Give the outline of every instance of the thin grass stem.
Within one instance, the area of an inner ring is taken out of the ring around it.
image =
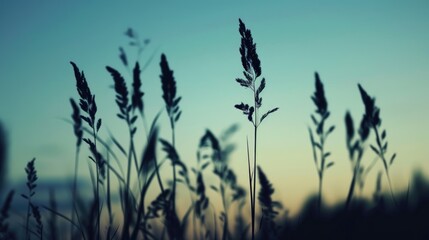
[[[384,167],[386,175],[388,182],[390,192],[392,199],[393,202],[395,206],[398,206],[398,204],[395,198],[392,187],[389,171],[389,167],[387,161],[385,157],[385,151],[382,145],[380,137],[378,130],[376,126],[373,126],[374,132],[375,132],[377,145],[379,149],[379,154],[383,162]]]

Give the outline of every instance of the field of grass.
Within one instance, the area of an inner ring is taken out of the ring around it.
[[[176,133],[182,114],[180,90],[180,79],[176,80],[167,54],[154,55],[148,62],[140,64],[139,57],[149,42],[140,38],[132,28],[125,33],[138,56],[136,61],[131,63],[124,49],[120,48],[120,59],[126,71],[122,72],[111,66],[106,66],[106,71],[110,74],[114,97],[111,106],[117,108],[117,116],[127,128],[128,141],[120,142],[115,136],[115,129],[109,129],[109,139],[102,139],[98,133],[110,119],[99,118],[96,95],[90,88],[95,83],[86,77],[79,63],[71,62],[71,74],[75,75],[77,96],[70,99],[71,118],[63,119],[71,125],[76,139],[75,148],[74,179],[65,185],[70,197],[57,200],[58,194],[50,192],[48,205],[39,200],[39,183],[43,177],[37,175],[37,159],[31,159],[23,169],[27,177],[24,192],[19,192],[2,183],[1,189],[3,197],[0,214],[0,239],[215,239],[418,239],[429,239],[429,183],[422,173],[416,171],[405,192],[394,192],[389,169],[397,162],[396,153],[389,148],[387,131],[382,124],[382,114],[371,92],[359,84],[351,95],[361,99],[365,110],[359,122],[355,124],[350,112],[344,113],[345,141],[351,166],[352,179],[343,179],[350,185],[347,198],[333,206],[325,205],[323,196],[330,191],[323,186],[324,177],[335,164],[331,159],[329,136],[339,130],[331,123],[330,112],[322,77],[316,71],[314,93],[308,101],[313,101],[316,110],[309,115],[313,125],[308,128],[308,135],[315,165],[319,188],[317,194],[308,198],[300,212],[294,217],[288,216],[288,206],[284,206],[281,200],[273,197],[275,187],[270,181],[270,174],[264,171],[258,163],[257,154],[259,125],[270,124],[266,117],[275,118],[276,112],[284,110],[276,107],[265,109],[262,103],[262,94],[265,87],[272,87],[262,74],[261,64],[251,31],[240,18],[237,37],[241,38],[237,60],[241,59],[243,75],[234,80],[251,94],[252,103],[240,102],[234,106],[247,118],[253,129],[247,142],[247,164],[241,169],[232,169],[229,163],[235,145],[229,140],[238,128],[234,125],[220,134],[208,130],[201,136],[198,146],[189,146],[196,149],[195,165],[187,165],[180,157],[181,149],[175,148],[180,138]],[[147,117],[144,101],[145,89],[141,79],[141,74],[149,63],[159,63],[162,99],[166,106],[151,119]],[[0,161],[4,170],[8,146],[3,128],[0,124]],[[78,169],[89,158],[90,179],[81,179]],[[360,195],[367,184],[373,184],[377,187],[370,200]],[[248,185],[242,186],[238,183],[236,171],[247,171]],[[375,159],[370,165],[364,166],[361,162],[364,156]],[[377,175],[377,181],[372,183],[365,181],[370,174]],[[159,118],[167,118],[170,126],[161,126]],[[14,210],[11,206],[14,201],[20,201],[21,208]],[[383,172],[375,172],[374,164],[382,164]],[[161,135],[160,127],[169,129],[170,135]],[[144,139],[144,146],[137,146],[136,139]],[[387,181],[388,189],[382,189],[382,181]],[[82,187],[86,182],[90,182],[90,188]],[[90,157],[82,153],[90,152]],[[59,207],[65,204],[72,207]]]

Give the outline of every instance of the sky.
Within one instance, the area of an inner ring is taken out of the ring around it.
[[[391,169],[393,186],[398,191],[407,185],[413,170],[420,169],[428,170],[429,116],[428,108],[429,70],[429,1],[309,1],[245,1],[158,1],[0,1],[0,119],[7,129],[10,142],[8,176],[11,181],[23,179],[25,163],[35,157],[39,178],[54,179],[71,177],[74,164],[75,139],[71,126],[62,120],[71,114],[70,97],[77,99],[74,76],[69,61],[74,61],[84,72],[98,104],[98,116],[104,120],[100,135],[106,137],[109,130],[125,144],[128,140],[126,125],[115,117],[118,110],[114,101],[113,82],[104,66],[108,65],[120,70],[130,83],[129,75],[118,58],[118,46],[124,47],[131,62],[136,61],[135,49],[129,46],[124,31],[131,26],[143,38],[152,40],[141,56],[141,63],[155,56],[142,76],[146,116],[151,120],[164,106],[161,89],[159,61],[161,53],[165,53],[176,78],[178,94],[184,98],[180,104],[183,114],[177,125],[177,147],[184,162],[190,166],[196,166],[195,152],[200,138],[208,128],[218,135],[232,124],[239,123],[240,129],[230,140],[238,145],[230,164],[239,177],[239,182],[245,186],[247,177],[246,138],[253,139],[252,126],[233,105],[250,99],[251,93],[234,82],[242,73],[239,49],[238,17],[242,19],[252,32],[267,85],[263,93],[263,111],[279,107],[259,128],[258,145],[258,163],[265,171],[276,189],[275,196],[292,209],[296,209],[308,195],[316,191],[318,184],[307,128],[311,125],[310,115],[316,109],[310,98],[314,91],[314,71],[318,72],[324,85],[331,115],[327,123],[337,126],[325,145],[335,164],[325,175],[324,193],[328,203],[346,198],[351,172],[345,142],[344,115],[348,109],[357,123],[364,112],[357,86],[361,83],[381,109],[382,126],[388,131],[389,153],[397,152],[397,158]],[[368,179],[364,194],[372,194],[376,172],[383,168],[379,161]],[[170,131],[165,111],[160,122],[162,137],[169,138]],[[375,156],[368,147],[363,162],[367,165]],[[82,178],[87,176],[87,163],[81,165]],[[87,161],[85,151],[80,158]]]

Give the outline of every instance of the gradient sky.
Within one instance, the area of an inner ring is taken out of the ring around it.
[[[153,118],[162,107],[159,59],[161,52],[166,54],[177,81],[178,94],[184,97],[181,106],[183,113],[177,127],[177,144],[181,156],[190,167],[195,165],[195,152],[199,139],[207,127],[217,133],[234,123],[239,123],[241,128],[232,140],[237,144],[237,150],[233,156],[232,167],[236,170],[242,184],[246,184],[247,172],[245,145],[246,137],[253,138],[251,126],[240,112],[233,108],[233,104],[249,100],[250,92],[240,87],[233,79],[241,76],[242,69],[239,52],[238,17],[242,19],[252,31],[262,66],[262,75],[267,79],[267,86],[263,93],[265,111],[276,106],[281,109],[268,118],[260,128],[259,149],[259,162],[277,189],[276,198],[282,199],[287,206],[297,206],[310,193],[317,190],[317,179],[307,132],[314,106],[310,98],[314,90],[314,72],[318,71],[324,84],[331,115],[329,122],[338,126],[326,145],[336,165],[327,172],[324,188],[326,197],[331,201],[345,198],[351,172],[345,145],[344,114],[349,109],[357,123],[364,112],[356,84],[360,82],[370,94],[376,96],[384,126],[388,134],[390,153],[397,152],[398,156],[391,170],[394,188],[399,190],[406,185],[413,169],[420,168],[428,169],[429,103],[429,1],[272,1],[268,2],[212,1],[132,1],[127,2],[83,1],[0,1],[0,119],[7,128],[10,144],[9,178],[16,180],[23,177],[25,163],[36,156],[39,178],[54,178],[71,176],[74,162],[74,137],[71,126],[59,119],[70,117],[69,97],[77,97],[70,59],[84,70],[99,107],[99,115],[105,122],[100,134],[105,137],[108,128],[122,141],[127,142],[127,132],[124,124],[115,117],[117,111],[113,90],[109,88],[113,81],[105,69],[106,64],[116,68],[128,76],[118,57],[118,46],[124,46],[132,63],[134,50],[127,46],[127,40],[123,33],[129,27],[134,28],[142,38],[150,38],[151,42],[141,58],[144,63],[154,51],[156,58],[142,75],[147,117]],[[163,138],[169,138],[169,125],[164,114],[161,123]],[[372,171],[366,190],[367,194],[372,193],[376,171]],[[368,149],[363,163],[369,163],[375,156]],[[88,172],[86,163],[81,165],[83,174]],[[381,170],[381,161],[376,167]]]

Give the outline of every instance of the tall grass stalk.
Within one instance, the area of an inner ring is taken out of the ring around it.
[[[105,141],[97,135],[97,142],[105,148],[109,154],[113,157],[116,162],[119,169],[119,171],[114,168],[113,167],[110,163],[104,162],[104,163],[109,170],[113,173],[119,182],[120,183],[125,185],[126,181],[125,180],[122,176],[124,175],[124,171],[121,165],[120,161],[118,157],[115,153],[110,147],[110,144]],[[85,132],[88,134],[92,134],[92,129],[86,128],[88,127],[82,127],[83,132]],[[64,119],[67,123],[73,124],[71,121]],[[121,149],[120,149],[124,154],[126,156],[125,150]],[[111,138],[114,142],[116,141],[114,137]]]
[[[232,203],[238,201],[245,196],[244,191],[237,183],[236,175],[232,169],[228,165],[228,156],[234,145],[221,146],[221,143],[215,135],[208,129],[201,139],[199,148],[201,149],[197,156],[203,159],[210,158],[210,162],[205,162],[200,169],[204,169],[211,162],[214,166],[214,173],[219,179],[219,187],[211,186],[212,190],[213,190],[221,195],[223,209],[220,213],[219,217],[222,223],[222,240],[230,239],[228,211]],[[227,139],[232,132],[231,132],[230,128],[223,137],[224,142]],[[207,148],[208,146],[212,152],[209,154],[204,153],[203,149]],[[234,131],[234,125],[232,129]],[[198,161],[202,163],[202,160]]]
[[[182,111],[180,110],[179,103],[181,101],[181,97],[176,97],[176,82],[174,77],[173,72],[170,68],[165,54],[162,54],[160,63],[161,73],[160,77],[162,85],[163,96],[162,96],[165,102],[166,109],[169,119],[171,128],[172,136],[172,145],[175,149],[176,138],[175,140],[175,127],[181,115]],[[171,204],[172,204],[171,208],[172,213],[176,214],[176,205],[175,201],[176,197],[176,184],[177,180],[176,171],[176,167],[173,163],[173,183],[171,197],[172,199]]]
[[[355,137],[355,133],[353,121],[350,112],[347,112],[345,116],[346,134],[346,141],[347,147],[349,154],[349,158],[352,165],[352,174],[353,174],[348,193],[346,203],[346,210],[349,209],[355,190],[355,186],[357,182],[362,182],[364,175],[364,169],[361,165],[361,161],[363,156],[364,150],[364,145],[369,135],[370,131],[369,127],[366,123],[363,116],[358,132],[359,136],[356,140]]]
[[[169,205],[164,209],[166,221],[165,226],[170,239],[183,239],[183,230],[181,226],[180,221],[175,210],[173,206],[174,198],[170,195],[168,202]],[[167,155],[167,158],[170,159],[174,169],[178,168],[179,175],[183,177],[180,181],[183,181],[188,184],[190,183],[188,172],[186,165],[182,162],[174,146],[167,141],[162,139],[159,140],[163,147],[163,149]],[[175,186],[173,182],[173,187]]]
[[[36,222],[36,232],[32,232],[37,236],[38,236],[40,240],[43,240],[43,228],[42,217],[40,212],[39,207],[31,203],[30,202],[30,206],[32,211],[32,215],[34,219]]]
[[[358,86],[361,96],[363,102],[365,107],[365,114],[364,116],[366,124],[374,131],[375,135],[376,146],[370,145],[371,148],[375,153],[382,161],[385,173],[387,178],[392,200],[396,206],[398,205],[394,195],[391,181],[389,171],[390,166],[392,165],[396,157],[396,153],[392,154],[389,160],[387,160],[386,155],[388,144],[387,138],[387,133],[385,129],[380,133],[381,123],[380,113],[380,109],[375,104],[375,98],[369,96],[368,94],[359,83]]]
[[[125,80],[118,71],[111,67],[107,66],[106,69],[111,75],[114,81],[114,86],[116,94],[116,102],[118,106],[119,110],[117,117],[126,122],[128,128],[130,139],[129,149],[128,154],[127,169],[127,173],[125,195],[124,226],[123,224],[122,239],[129,239],[129,228],[131,215],[130,202],[130,194],[132,194],[130,187],[130,179],[132,167],[131,163],[134,158],[135,169],[138,175],[138,166],[137,159],[135,151],[134,142],[134,136],[137,130],[137,129],[134,125],[137,118],[132,110],[133,106],[129,101],[128,94],[128,90],[126,85]],[[136,67],[139,65],[137,63]]]
[[[233,145],[226,145],[224,151],[219,140],[210,130],[206,130],[206,132],[200,140],[199,149],[197,153],[198,167],[199,165],[198,171],[193,171],[202,175],[204,170],[211,164],[214,166],[214,173],[219,179],[219,188],[214,185],[210,185],[210,188],[220,195],[222,203],[223,211],[220,211],[219,218],[222,223],[221,234],[223,240],[230,239],[228,211],[231,204],[236,201],[244,197],[243,189],[238,186],[236,176],[232,169],[228,168],[228,155],[230,154],[234,147]],[[224,141],[235,131],[234,128],[228,130],[222,137]],[[217,225],[215,221],[214,237],[216,240],[217,232]],[[213,217],[216,221],[216,211],[213,210]],[[197,180],[197,190],[199,185]]]
[[[148,141],[144,150],[141,165],[139,169],[139,174],[144,177],[143,181],[143,185],[140,191],[140,198],[139,203],[137,207],[137,212],[136,225],[132,232],[131,239],[136,239],[138,235],[139,230],[141,230],[145,239],[148,232],[146,229],[145,206],[145,199],[147,191],[155,175],[158,171],[158,168],[156,160],[156,149],[158,138],[158,128],[153,123],[149,133]],[[165,191],[160,184],[161,192]]]
[[[253,106],[243,103],[235,105],[235,108],[239,109],[243,114],[247,116],[248,120],[253,124],[254,130],[253,164],[253,171],[250,170],[251,166],[248,163],[249,173],[249,181],[251,196],[252,235],[253,240],[255,237],[255,203],[256,181],[257,151],[257,145],[258,127],[268,115],[278,110],[278,107],[270,110],[261,116],[259,116],[259,109],[262,104],[262,97],[259,96],[264,89],[266,84],[265,77],[260,82],[258,87],[256,82],[261,75],[261,70],[260,61],[257,53],[256,52],[256,45],[253,41],[253,38],[250,30],[246,28],[245,24],[239,18],[239,32],[241,36],[241,41],[240,52],[242,65],[244,69],[243,74],[246,79],[236,78],[236,80],[242,87],[250,89],[253,94]]]
[[[281,203],[272,199],[272,195],[275,190],[260,166],[258,166],[258,171],[260,187],[260,190],[258,195],[258,199],[260,203],[262,215],[260,220],[261,224],[260,229],[262,229],[262,239],[275,239],[277,234],[277,227],[275,222],[275,218],[278,214],[278,210],[282,207]]]
[[[324,87],[317,72],[315,74],[315,91],[313,96],[311,97],[316,107],[315,113],[320,117],[316,118],[312,113],[311,118],[315,127],[315,132],[318,138],[319,139],[315,139],[313,132],[311,128],[309,128],[310,139],[312,146],[314,162],[315,164],[319,179],[319,187],[317,204],[319,212],[321,212],[322,204],[322,192],[323,180],[325,171],[334,165],[333,161],[328,162],[328,158],[331,154],[330,152],[326,152],[325,148],[325,144],[328,136],[334,131],[335,127],[334,125],[330,126],[326,131],[325,126],[326,121],[330,115],[330,113],[328,110],[328,104],[325,96]],[[317,153],[317,152],[319,152],[319,158]]]
[[[35,190],[37,185],[36,182],[38,178],[37,176],[37,172],[34,165],[35,163],[35,158],[32,159],[32,160],[28,162],[26,167],[25,170],[27,177],[27,181],[26,185],[28,189],[28,194],[21,194],[22,197],[27,200],[28,204],[27,205],[27,211],[25,229],[25,239],[29,240],[30,238],[29,232],[30,232],[29,220],[31,215],[32,197],[36,194]]]
[[[102,120],[96,118],[97,106],[95,100],[95,95],[92,94],[86,79],[83,70],[82,73],[74,62],[70,62],[73,68],[76,81],[76,88],[78,93],[80,97],[79,104],[82,111],[88,115],[81,115],[81,119],[87,123],[92,131],[92,140],[89,138],[83,138],[83,141],[87,143],[93,156],[89,158],[95,163],[96,167],[96,184],[95,201],[97,223],[97,230],[96,239],[100,239],[100,204],[99,185],[101,180],[100,175],[100,171],[102,171],[104,167],[104,161],[101,155],[97,150],[97,134],[102,124]]]
[[[165,191],[164,190],[164,188],[159,170],[159,169],[162,164],[163,163],[158,163],[156,154],[154,154],[153,158],[153,162],[152,167],[154,164],[155,170],[155,172],[158,182],[161,192]],[[158,120],[162,112],[163,111],[159,111],[157,115],[154,118],[148,131],[148,145],[149,145],[151,134],[155,134],[158,128],[157,126],[158,122]],[[139,172],[142,172],[143,170],[143,163],[145,160],[145,153],[143,153],[142,162],[142,166],[141,164]],[[149,149],[149,146],[146,146],[146,149]]]

